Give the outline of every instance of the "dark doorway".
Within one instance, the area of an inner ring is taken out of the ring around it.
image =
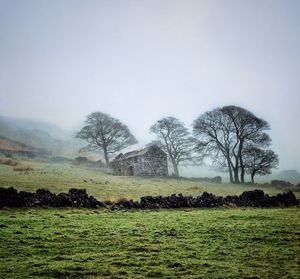
[[[134,174],[133,166],[129,166],[128,170],[128,174],[129,176],[133,176]]]

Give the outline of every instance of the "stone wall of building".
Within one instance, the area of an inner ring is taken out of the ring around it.
[[[168,175],[168,172],[167,157],[155,157],[151,156],[147,155],[149,156],[143,156],[139,158],[138,157],[138,161],[134,166],[134,168],[136,175],[149,176],[164,176]]]
[[[142,155],[128,158],[121,158],[117,159],[112,162],[112,167],[113,175],[117,175],[132,176],[132,175],[139,176],[168,176],[168,169],[167,156],[163,152],[156,150],[150,150],[153,151]]]

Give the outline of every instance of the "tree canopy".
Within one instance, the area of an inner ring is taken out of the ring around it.
[[[270,128],[269,124],[264,120],[259,118],[249,111],[243,108],[236,106],[226,106],[221,108],[217,108],[203,114],[194,121],[193,126],[194,135],[197,139],[197,149],[203,156],[210,157],[214,163],[228,172],[230,177],[230,181],[236,183],[245,182],[246,167],[244,162],[245,154],[245,149],[250,147],[257,148],[267,148],[271,142],[270,136],[264,132]]]
[[[184,125],[184,124],[174,117],[167,117],[159,120],[153,125],[150,128],[150,132],[156,134],[161,143],[160,145],[165,151],[168,155],[173,167],[175,176],[179,176],[179,172],[178,167],[179,163],[183,162],[192,161],[192,155],[194,140],[187,128]]]
[[[89,115],[85,121],[85,126],[77,133],[76,137],[86,140],[88,143],[87,150],[101,150],[104,154],[106,166],[109,166],[109,155],[117,152],[133,144],[138,143],[136,139],[131,133],[128,127],[117,119],[105,113],[99,112],[94,112]]]
[[[252,146],[249,147],[244,150],[244,163],[246,171],[246,173],[250,174],[252,183],[254,183],[254,178],[256,174],[261,175],[271,174],[271,169],[277,167],[279,162],[278,155],[276,154],[271,150],[265,150]]]

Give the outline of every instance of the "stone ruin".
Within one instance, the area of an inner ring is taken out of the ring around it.
[[[111,163],[112,173],[113,175],[130,176],[168,176],[168,169],[167,154],[156,145],[152,145],[141,150],[129,152],[124,154],[120,153]]]

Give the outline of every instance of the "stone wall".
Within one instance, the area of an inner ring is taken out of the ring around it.
[[[300,202],[296,197],[292,191],[278,194],[275,196],[270,196],[266,194],[261,190],[247,191],[238,196],[233,196],[219,197],[210,193],[204,192],[200,195],[196,197],[179,195],[164,196],[151,196],[141,197],[140,202],[126,199],[113,203],[107,203],[99,201],[92,196],[88,195],[85,189],[70,189],[68,193],[63,193],[55,194],[46,189],[39,189],[34,193],[22,191],[18,192],[15,188],[0,188],[0,208],[9,207],[39,207],[43,206],[58,207],[85,207],[89,208],[104,207],[114,210],[119,209],[132,209],[136,208],[145,209],[170,208],[204,208],[225,206],[236,207],[276,207],[299,206]]]

